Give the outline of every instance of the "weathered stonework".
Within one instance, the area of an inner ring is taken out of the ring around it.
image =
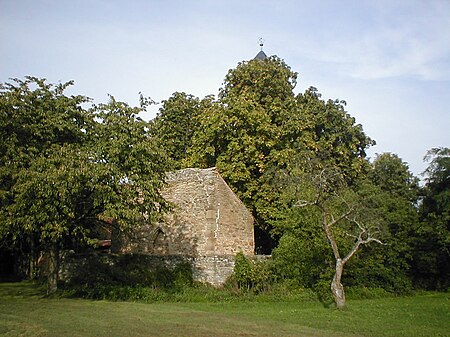
[[[167,185],[161,193],[169,201],[173,203],[174,207],[173,211],[166,215],[163,221],[156,225],[144,225],[132,241],[125,244],[113,240],[112,249],[117,252],[142,253],[164,257],[175,256],[183,257],[192,263],[194,278],[199,281],[216,285],[222,284],[233,271],[235,254],[242,252],[246,255],[254,255],[254,236],[253,217],[243,204],[221,177],[216,168],[204,169],[189,168],[167,174]]]

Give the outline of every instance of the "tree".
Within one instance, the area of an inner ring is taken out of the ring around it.
[[[259,186],[259,180],[266,168],[271,152],[279,142],[279,129],[283,122],[285,113],[289,110],[294,101],[293,89],[296,83],[296,74],[280,59],[274,56],[264,60],[254,60],[239,63],[236,69],[230,70],[225,78],[224,87],[220,89],[219,99],[200,116],[200,126],[194,135],[192,146],[189,151],[189,164],[204,167],[217,166],[227,182],[247,205],[253,209],[253,202]]]
[[[380,154],[377,154],[375,159],[372,164],[372,168],[369,174],[371,180],[376,185],[393,196],[402,198],[413,204],[417,203],[418,191],[418,178],[413,175],[409,170],[408,165],[399,158],[398,155],[389,153],[384,153]]]
[[[75,96],[67,97],[63,92],[74,83],[68,82],[63,84],[53,85],[46,83],[44,79],[40,79],[33,77],[26,77],[25,80],[13,79],[12,83],[0,83],[0,145],[0,157],[1,161],[0,170],[0,201],[3,208],[8,205],[12,188],[15,180],[14,176],[17,171],[28,167],[33,160],[55,144],[66,144],[83,143],[86,139],[86,133],[93,123],[92,116],[82,108],[83,104],[88,103],[89,99],[83,96]]]
[[[120,230],[125,231],[131,229],[144,219],[151,224],[168,205],[158,192],[164,181],[165,163],[148,132],[149,124],[136,116],[145,108],[148,101],[142,98],[140,107],[133,108],[124,103],[116,102],[112,96],[109,104],[100,104],[85,112],[76,99],[64,96],[63,91],[51,91],[52,86],[40,80],[30,79],[30,82],[22,82],[20,87],[8,86],[2,101],[7,111],[13,111],[12,116],[29,114],[21,128],[26,129],[40,129],[34,116],[42,116],[38,121],[51,126],[58,132],[64,125],[64,120],[78,132],[80,141],[63,142],[49,130],[42,134],[31,134],[27,144],[23,144],[23,156],[11,156],[11,163],[23,157],[27,160],[14,167],[13,181],[6,192],[7,198],[0,215],[0,236],[9,237],[12,247],[22,244],[31,238],[37,244],[39,249],[47,252],[49,264],[48,275],[48,292],[54,292],[57,285],[58,253],[61,248],[73,247],[74,243],[91,242],[95,237],[94,230],[101,223],[114,221]],[[81,128],[72,125],[71,109],[75,109],[90,121]],[[33,143],[39,144],[44,143],[49,145],[34,153]],[[36,82],[38,86],[39,95],[28,87]],[[17,138],[14,134],[5,140],[11,144]],[[58,110],[58,120],[49,118]],[[13,100],[11,96],[19,98]]]
[[[292,91],[296,82],[296,75],[283,61],[275,56],[265,60],[253,60],[246,62],[241,62],[236,69],[230,70],[225,79],[224,87],[220,90],[219,99],[206,108],[199,118],[199,129],[193,134],[192,145],[188,151],[187,166],[206,167],[216,166],[225,180],[239,197],[253,213],[258,224],[257,247],[268,246],[265,251],[270,252],[270,242],[262,245],[260,241],[271,242],[268,235],[262,231],[258,231],[258,227],[267,229],[263,213],[256,206],[261,196],[261,178],[268,167],[271,160],[271,153],[279,144],[280,129],[284,119],[284,115],[294,103],[294,95]]]
[[[188,150],[192,144],[192,137],[199,127],[199,116],[211,103],[213,98],[209,96],[202,100],[191,95],[181,92],[175,92],[170,98],[162,102],[162,106],[152,124],[151,132],[153,133],[154,137],[161,145],[160,147],[165,149],[168,157],[172,162],[173,168],[178,169],[184,166]]]
[[[138,219],[144,215],[147,223],[154,223],[159,217],[161,212],[167,209],[168,205],[160,194],[160,188],[163,186],[167,169],[167,161],[165,156],[149,133],[149,123],[141,119],[138,115],[146,108],[148,101],[141,99],[141,107],[130,107],[125,103],[116,101],[112,96],[109,103],[95,106],[94,110],[100,121],[95,130],[93,149],[96,158],[95,162],[101,170],[104,185],[108,186],[109,192],[108,196],[102,196],[102,217],[114,219],[123,231],[129,227],[133,227]]]
[[[310,240],[316,240],[318,233],[314,228],[320,227],[334,256],[334,274],[330,286],[337,308],[343,308],[345,304],[345,293],[342,278],[344,268],[350,260],[360,251],[361,247],[372,242],[382,244],[381,238],[383,230],[383,220],[379,213],[379,190],[367,181],[360,181],[351,188],[347,184],[342,173],[334,168],[327,167],[317,169],[317,165],[312,164],[309,169],[302,165],[282,178],[287,186],[284,190],[292,201],[292,207],[306,210],[298,219],[301,223],[291,224],[291,230],[284,230],[287,236],[296,231],[312,233]],[[296,254],[301,258],[303,251],[297,251]],[[320,244],[313,247],[321,247]]]
[[[57,288],[59,263],[59,251],[63,248],[65,240],[72,239],[81,235],[86,239],[95,221],[83,221],[83,215],[80,211],[84,207],[82,196],[89,194],[93,183],[91,179],[92,173],[96,168],[83,152],[73,146],[65,145],[63,146],[56,146],[48,150],[45,155],[35,159],[27,169],[21,170],[16,175],[17,179],[13,188],[14,199],[7,209],[8,217],[3,218],[2,229],[12,234],[14,244],[23,244],[24,240],[33,240],[33,249],[46,252],[47,266],[48,293],[53,293]]]
[[[346,101],[340,99],[323,101],[320,94],[315,87],[311,87],[303,94],[299,94],[296,98],[301,118],[295,115],[291,115],[292,120],[288,120],[286,124],[287,134],[290,139],[295,139],[302,144],[300,150],[305,151],[306,150],[311,152],[313,156],[319,159],[325,164],[338,168],[343,174],[346,181],[350,183],[362,174],[366,173],[368,168],[366,157],[366,149],[376,143],[364,133],[361,125],[356,123],[356,119],[352,117],[345,110]]]
[[[450,149],[443,147],[430,149],[424,159],[429,163],[428,167],[425,171],[425,184],[422,190],[423,198],[420,208],[421,223],[418,229],[418,239],[415,246],[414,267],[414,274],[415,280],[419,285],[434,289],[447,289],[449,285],[450,275],[450,160]]]
[[[222,175],[233,190],[253,212],[259,226],[267,231],[274,212],[273,204],[277,203],[277,195],[269,182],[268,173],[284,168],[286,162],[299,153],[305,153],[310,157],[321,157],[324,164],[336,165],[345,173],[348,180],[354,179],[366,168],[365,149],[373,143],[364,133],[360,125],[355,125],[355,120],[345,112],[343,101],[322,101],[316,89],[310,89],[303,95],[295,96],[293,91],[297,82],[297,76],[284,61],[275,56],[262,60],[253,60],[239,63],[237,67],[229,71],[225,78],[224,85],[220,90],[219,99],[206,109],[199,117],[199,126],[192,138],[192,145],[188,150],[187,164],[194,166],[203,167],[217,166]]]
[[[350,271],[346,276],[346,281],[351,285],[362,285],[372,287],[380,287],[392,292],[403,293],[410,291],[412,287],[411,276],[411,266],[414,247],[414,243],[417,238],[418,214],[417,210],[418,194],[418,178],[413,176],[408,167],[396,154],[384,153],[376,156],[368,171],[367,178],[380,189],[379,205],[386,227],[383,237],[384,246],[372,245],[360,253],[352,262]]]
[[[14,250],[16,255],[31,254],[29,269],[29,275],[34,275],[38,241],[33,233],[25,234],[16,227],[10,231],[11,220],[17,216],[10,211],[14,207],[16,195],[15,186],[21,174],[30,168],[33,162],[38,158],[45,155],[54,145],[63,146],[77,144],[82,144],[86,141],[88,132],[93,124],[93,117],[81,106],[88,103],[89,99],[83,96],[67,96],[63,93],[73,82],[69,82],[56,85],[48,84],[45,80],[27,76],[24,80],[13,79],[11,83],[0,83],[0,219],[0,241],[5,249]]]

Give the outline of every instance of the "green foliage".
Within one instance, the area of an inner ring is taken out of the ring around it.
[[[350,183],[366,171],[367,167],[366,154],[366,149],[376,143],[364,133],[361,124],[356,124],[356,120],[345,111],[346,102],[342,100],[322,100],[316,88],[311,87],[303,94],[299,94],[296,98],[298,113],[291,114],[286,122],[285,141],[293,143],[295,150],[310,151],[310,158],[317,158],[325,165],[332,166],[339,170]]]
[[[224,87],[220,89],[219,98],[226,101],[235,97],[246,97],[254,101],[258,104],[268,106],[275,106],[285,104],[287,100],[293,96],[292,92],[296,85],[297,81],[297,73],[291,71],[290,67],[282,60],[274,55],[264,60],[253,60],[240,62],[235,69],[230,70],[225,78]]]
[[[382,289],[390,293],[398,295],[405,295],[410,294],[413,290],[413,285],[410,276],[410,268],[408,264],[403,269],[401,265],[405,262],[401,255],[397,260],[391,258],[395,254],[390,251],[395,251],[395,247],[387,246],[377,246],[373,245],[367,247],[362,251],[349,263],[349,267],[344,277],[346,285],[350,288],[358,288],[363,287],[377,289]]]
[[[255,261],[238,254],[231,288],[240,292],[245,289],[248,294],[267,293],[286,284],[315,290],[322,299],[326,300],[335,257],[352,253],[352,259],[343,276],[346,284],[356,289],[383,289],[391,293],[402,294],[410,292],[413,285],[433,289],[447,289],[450,281],[450,215],[449,148],[431,149],[425,159],[429,162],[424,187],[419,189],[418,180],[396,154],[379,154],[371,164],[366,159],[366,149],[375,143],[345,110],[345,100],[322,100],[320,93],[313,86],[298,96],[293,93],[298,75],[282,60],[275,56],[266,59],[243,62],[228,72],[217,99],[212,96],[201,99],[178,91],[164,101],[157,117],[149,124],[138,116],[152,101],[142,96],[140,107],[132,107],[111,97],[108,103],[88,106],[90,100],[83,96],[66,96],[65,91],[73,82],[53,85],[32,76],[0,84],[0,241],[7,253],[13,250],[37,256],[38,251],[59,248],[78,248],[95,241],[98,227],[105,225],[123,231],[130,231],[143,221],[154,223],[169,206],[159,193],[167,170],[189,166],[206,167],[216,166],[229,185],[253,212],[258,226],[272,235],[280,243],[273,253],[273,261]],[[114,269],[114,277],[105,264],[93,268],[91,282],[99,295],[115,299],[165,297],[158,290],[150,291],[148,287],[182,289],[193,281],[185,270],[167,272],[156,267],[150,273],[130,259],[129,275]],[[375,232],[385,245],[353,250],[358,240],[366,241]],[[352,210],[325,234],[323,224],[332,222],[348,211]],[[362,223],[366,224],[365,231],[359,231]]]
[[[257,293],[267,291],[273,283],[273,275],[270,260],[260,260],[260,261],[247,257],[242,253],[238,253],[235,257],[235,263],[234,272],[229,283],[236,283],[239,290],[250,291]]]
[[[154,144],[149,134],[149,124],[138,117],[150,102],[141,96],[141,107],[131,107],[110,97],[110,103],[94,105],[88,111],[83,106],[90,101],[82,96],[66,96],[64,92],[71,82],[54,86],[40,79],[27,77],[25,81],[15,80],[13,84],[1,84],[0,105],[1,109],[0,122],[1,147],[0,182],[0,239],[11,249],[34,253],[40,250],[50,250],[54,252],[63,247],[75,248],[79,245],[93,242],[96,233],[95,228],[107,224],[111,226],[111,218],[121,231],[131,230],[145,216],[147,221],[155,221],[168,206],[158,191],[163,184],[166,168],[164,156]]]
[[[70,273],[72,276],[66,283],[64,287],[68,292],[75,296],[79,296],[89,298],[119,300],[137,300],[141,297],[156,296],[159,291],[151,292],[151,288],[161,291],[182,291],[184,288],[193,286],[192,268],[190,264],[186,262],[179,262],[173,268],[169,268],[160,261],[152,259],[151,257],[143,255],[99,255],[95,254],[83,257],[79,256],[72,257],[69,266],[72,265]]]
[[[300,231],[296,233],[287,233],[281,237],[278,247],[273,251],[274,269],[278,279],[288,279],[295,280],[300,286],[308,288],[314,288],[317,283],[324,274],[329,274],[332,269],[332,263],[329,252],[329,248],[323,235],[314,234],[307,238],[308,234],[308,230]]]
[[[17,180],[11,191],[14,193],[14,201],[7,209],[12,216],[3,218],[3,228],[9,230],[14,240],[18,239],[25,235],[36,235],[44,247],[51,242],[59,241],[66,236],[77,233],[79,221],[77,209],[80,195],[84,192],[90,179],[90,174],[93,166],[76,147],[67,145],[52,148],[48,150],[46,156],[42,156],[35,159],[26,170],[20,170],[15,176]]]
[[[348,289],[347,294],[350,299],[358,300],[369,299],[379,299],[393,297],[394,295],[390,292],[385,289],[381,288],[378,288],[361,286],[359,287],[348,287]]]
[[[425,158],[430,164],[425,172],[426,178],[426,183],[422,190],[423,198],[420,209],[421,223],[417,230],[418,236],[414,246],[414,266],[413,266],[415,282],[419,285],[431,289],[447,289],[450,285],[450,148],[436,148],[429,151]]]
[[[56,157],[58,153],[58,147],[62,148],[61,152],[65,153],[77,146],[86,142],[87,134],[93,126],[93,119],[91,114],[83,109],[82,105],[90,101],[85,96],[75,96],[67,97],[64,93],[65,89],[74,83],[70,82],[54,86],[47,84],[45,80],[27,76],[25,80],[14,79],[12,83],[0,83],[0,206],[0,234],[4,239],[5,235],[14,240],[19,234],[16,227],[11,230],[11,222],[16,215],[9,207],[14,207],[17,188],[14,186],[19,179],[26,179],[27,171],[36,159],[43,163],[46,156]],[[36,163],[30,170],[36,171]]]
[[[368,177],[381,191],[377,199],[377,203],[381,209],[381,214],[387,226],[383,234],[384,246],[370,246],[356,256],[351,263],[351,267],[346,275],[346,282],[350,285],[373,287],[382,287],[388,291],[402,294],[410,292],[412,288],[411,278],[411,267],[414,245],[417,236],[418,216],[416,207],[418,192],[418,179],[411,174],[407,165],[395,154],[385,153],[377,156],[371,166]]]
[[[325,303],[329,301],[330,293],[330,284],[337,304],[341,309],[345,304],[345,299],[343,287],[341,281],[345,265],[359,253],[364,245],[373,242],[382,243],[383,234],[386,230],[382,215],[382,192],[367,180],[354,181],[352,186],[347,184],[344,174],[335,167],[327,167],[321,168],[322,163],[319,159],[317,167],[314,161],[310,161],[308,166],[292,163],[289,171],[279,172],[282,193],[286,194],[285,200],[291,200],[291,206],[285,208],[283,213],[279,212],[279,220],[273,222],[274,226],[284,233],[279,246],[274,252],[275,262],[279,272],[289,277],[297,277],[303,286],[313,287],[319,296]]]
[[[151,131],[155,139],[165,151],[168,157],[171,161],[171,166],[176,169],[182,168],[186,159],[187,153],[192,144],[192,137],[199,127],[199,117],[212,103],[212,97],[207,97],[202,100],[191,95],[181,92],[175,92],[170,98],[162,102],[163,104],[156,117],[152,122]]]
[[[360,125],[355,124],[355,120],[344,109],[344,101],[322,101],[316,89],[311,88],[302,95],[295,96],[293,92],[297,79],[297,74],[278,57],[274,56],[263,60],[253,60],[240,63],[226,75],[223,88],[221,88],[218,100],[198,115],[199,126],[192,136],[192,144],[188,151],[186,165],[201,167],[217,166],[224,178],[234,191],[253,212],[260,227],[267,229],[277,212],[276,207],[285,207],[276,187],[272,183],[271,173],[285,169],[291,159],[301,155],[306,160],[319,157],[323,165],[329,165],[339,167],[349,181],[355,178],[366,169],[368,163],[364,160],[366,148],[373,144],[372,140],[365,135]]]
[[[154,139],[150,137],[149,130],[150,124],[141,119],[138,115],[145,110],[147,104],[144,99],[141,107],[130,107],[125,103],[116,101],[112,96],[110,102],[106,104],[100,104],[92,108],[99,120],[94,131],[92,143],[93,154],[97,170],[93,172],[94,178],[101,177],[101,188],[107,188],[107,194],[101,194],[101,199],[94,204],[100,206],[97,210],[103,219],[114,219],[124,231],[135,225],[137,219],[142,219],[142,215],[146,214],[146,221],[151,222],[159,219],[160,213],[168,208],[168,204],[160,194],[160,189],[163,185],[166,169],[165,155],[155,143]]]
[[[10,235],[13,241],[32,235],[43,245],[53,242],[63,243],[64,237],[88,239],[93,226],[102,219],[114,218],[124,229],[144,213],[152,221],[167,204],[159,194],[165,169],[164,158],[153,145],[148,133],[149,125],[137,116],[146,106],[132,108],[125,103],[117,102],[112,96],[109,104],[100,104],[87,111],[81,106],[88,101],[82,96],[66,97],[63,92],[70,83],[59,85],[54,89],[43,80],[28,78],[24,81],[15,80],[19,85],[6,84],[2,86],[2,142],[7,145],[2,152],[2,204],[0,234]],[[147,202],[136,202],[140,198]]]
[[[398,197],[403,199],[412,203],[416,203],[418,192],[418,178],[413,176],[413,175],[409,170],[408,165],[401,160],[397,155],[389,153],[384,153],[382,154],[378,154],[372,164],[372,168],[369,174],[369,176],[372,182],[393,197]]]

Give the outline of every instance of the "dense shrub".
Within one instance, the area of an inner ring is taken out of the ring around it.
[[[274,275],[272,269],[272,264],[271,260],[259,260],[248,258],[241,252],[235,256],[235,263],[233,275],[228,282],[231,286],[235,285],[239,290],[252,291],[256,293],[260,293],[269,290],[274,283]]]
[[[320,274],[312,285],[303,285],[304,278],[279,273],[279,262],[268,259],[257,259],[247,257],[240,253],[236,255],[234,272],[223,288],[216,288],[212,286],[193,282],[191,264],[182,261],[170,268],[159,262],[144,255],[98,255],[86,256],[77,263],[72,269],[73,277],[61,287],[61,296],[118,301],[163,302],[219,302],[252,301],[264,302],[269,301],[314,301],[319,300],[326,304],[332,302],[330,287],[330,281],[332,277],[332,269],[327,269]],[[354,299],[367,299],[391,296],[396,293],[376,286],[363,286],[353,285],[346,288],[348,297]]]
[[[178,291],[193,284],[192,269],[190,263],[181,261],[172,268],[165,265],[162,261],[158,261],[145,255],[130,255],[94,255],[86,256],[81,259],[79,257],[71,263],[70,273],[71,277],[66,282],[63,286],[66,292],[78,296],[100,299],[124,300],[126,299],[137,300],[141,298],[156,297],[157,293],[148,294],[148,289],[160,289],[168,291]]]
[[[326,302],[331,300],[330,284],[334,273],[334,259],[327,242],[322,242],[316,239],[308,240],[302,237],[287,233],[281,239],[278,246],[273,253],[273,272],[276,279],[289,279],[297,282],[301,287],[313,289],[320,299]],[[407,295],[413,291],[412,283],[406,272],[398,267],[390,265],[383,253],[387,248],[377,246],[373,247],[366,247],[350,261],[343,274],[343,283],[345,287],[352,287],[370,289],[384,289],[388,294]]]

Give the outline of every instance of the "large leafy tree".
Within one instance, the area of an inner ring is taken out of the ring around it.
[[[200,125],[198,132],[194,134],[193,143],[190,149],[190,164],[203,167],[217,166],[226,180],[244,201],[253,208],[254,197],[260,183],[259,179],[265,171],[270,158],[271,151],[279,144],[280,127],[283,122],[284,116],[294,103],[293,89],[296,83],[296,75],[283,61],[276,57],[272,57],[264,60],[253,60],[238,64],[237,68],[229,71],[225,79],[224,86],[220,91],[219,100],[203,113],[200,119]]]
[[[14,175],[20,170],[28,168],[32,161],[54,145],[75,144],[83,143],[86,139],[86,133],[93,123],[92,116],[81,106],[89,101],[85,96],[73,96],[69,97],[64,94],[65,89],[73,83],[69,82],[55,86],[47,83],[42,79],[26,76],[25,80],[13,79],[12,83],[0,83],[0,141],[1,145],[0,150],[1,165],[0,170],[0,186],[2,206],[6,206],[10,199],[12,187],[15,181]]]
[[[171,167],[177,169],[183,167],[188,151],[192,144],[192,137],[199,127],[199,117],[206,107],[211,106],[212,97],[207,97],[203,100],[183,92],[175,92],[170,98],[162,102],[162,106],[152,124],[151,132],[153,133],[155,140],[159,142],[166,152],[168,157],[171,161]]]
[[[35,249],[46,251],[48,256],[48,277],[49,293],[56,290],[58,271],[58,253],[61,248],[72,247],[74,243],[90,242],[95,236],[95,229],[103,222],[111,223],[111,218],[120,230],[128,230],[144,217],[151,222],[164,208],[166,203],[159,193],[165,169],[164,159],[153,144],[148,132],[149,124],[138,117],[148,100],[141,99],[142,106],[134,108],[111,98],[109,104],[101,104],[86,111],[82,106],[87,100],[79,96],[69,97],[63,94],[67,85],[59,85],[54,88],[43,80],[28,77],[26,81],[16,81],[19,85],[8,84],[3,86],[1,102],[4,113],[2,117],[2,141],[5,146],[2,155],[2,207],[0,215],[0,237],[13,248],[27,244]]]
[[[290,139],[296,139],[300,144],[296,147],[300,146],[309,151],[324,164],[333,166],[341,171],[347,182],[351,184],[354,179],[367,172],[366,149],[375,144],[364,132],[361,125],[356,123],[355,118],[345,111],[346,102],[342,100],[322,100],[321,95],[315,87],[311,87],[302,94],[299,94],[296,98],[299,112],[290,116],[291,117],[286,123],[286,136]]]
[[[380,189],[382,195],[380,205],[386,226],[384,237],[385,246],[372,245],[359,254],[352,265],[351,272],[347,274],[348,284],[376,287],[382,287],[388,290],[398,292],[404,292],[411,289],[411,266],[415,241],[417,237],[418,215],[417,206],[419,187],[417,178],[410,172],[407,164],[400,159],[396,154],[385,153],[377,155],[371,166],[367,178]]]
[[[244,202],[253,212],[260,227],[268,229],[267,225],[276,212],[274,205],[278,203],[278,195],[271,184],[271,173],[284,168],[290,159],[300,154],[310,157],[320,157],[323,164],[335,165],[343,171],[350,182],[367,168],[367,163],[364,159],[365,149],[373,143],[364,133],[361,126],[355,124],[355,120],[344,111],[344,101],[323,101],[314,87],[301,94],[296,96],[293,91],[297,82],[297,76],[284,61],[275,56],[262,60],[257,59],[240,63],[226,75],[224,85],[221,89],[218,99],[199,116],[199,126],[192,139],[192,145],[188,150],[187,164],[202,167],[217,166],[226,181]]]
[[[419,285],[434,289],[447,289],[449,285],[450,275],[450,160],[450,149],[445,147],[430,149],[424,159],[429,163],[428,167],[424,173],[426,177],[423,189],[423,198],[420,209],[421,221],[418,231],[418,238],[415,245],[414,256],[414,274],[415,280]]]
[[[38,239],[34,233],[23,231],[17,226],[12,223],[16,216],[12,210],[16,205],[16,184],[20,179],[20,175],[27,171],[38,158],[45,156],[56,146],[68,146],[84,144],[87,139],[87,134],[93,125],[93,118],[82,106],[90,101],[85,96],[68,96],[63,93],[72,82],[55,85],[48,84],[45,80],[27,76],[24,80],[13,79],[11,83],[4,83],[0,84],[0,213],[0,234],[3,249],[13,247],[15,251],[20,250],[21,256],[25,253],[35,255],[37,251]],[[30,264],[30,273],[34,274],[34,263]]]
[[[218,99],[200,115],[198,131],[194,135],[188,158],[187,165],[206,167],[216,166],[226,181],[243,201],[253,212],[260,227],[264,227],[265,221],[263,214],[257,208],[258,201],[265,195],[260,191],[263,184],[261,180],[264,173],[271,165],[273,151],[280,146],[281,129],[287,114],[295,105],[294,89],[297,75],[280,59],[275,56],[264,60],[254,60],[239,63],[236,69],[230,70],[226,77]],[[267,234],[258,231],[266,242],[271,242]]]
[[[158,191],[163,184],[167,169],[165,156],[149,133],[149,123],[140,118],[139,114],[145,109],[149,101],[141,97],[141,107],[131,107],[125,103],[116,101],[112,96],[108,104],[101,104],[94,106],[93,111],[98,120],[92,136],[92,144],[89,150],[93,157],[100,176],[103,180],[102,186],[107,186],[109,193],[100,195],[102,218],[113,219],[122,229],[126,230],[127,226],[134,225],[136,219],[145,215],[146,221],[152,222],[159,217],[159,213],[165,209],[167,204]]]

